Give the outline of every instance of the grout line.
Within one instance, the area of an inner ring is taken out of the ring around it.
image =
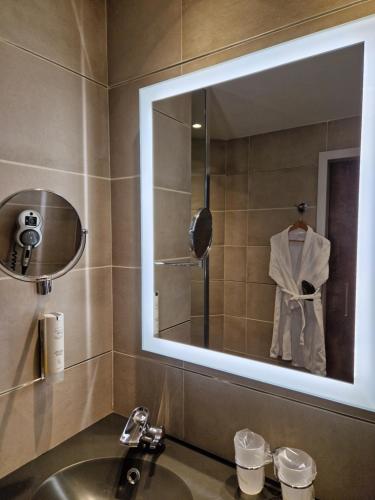
[[[110,267],[118,269],[141,269],[141,266],[130,266],[114,265],[112,264]]]
[[[14,161],[3,159],[0,158],[0,163],[23,167],[39,169],[54,172],[60,173],[80,176],[86,178],[92,178],[101,180],[110,181],[111,179],[110,177],[98,176],[90,174],[80,172],[76,172],[62,169],[33,164]]]
[[[245,38],[239,41],[215,49],[199,55],[188,58],[184,61],[181,57],[180,61],[150,72],[148,73],[141,74],[113,84],[112,85],[108,84],[110,90],[117,87],[135,82],[159,73],[165,71],[175,68],[184,66],[197,61],[204,61],[206,58],[229,51],[260,39],[269,37],[272,35],[286,31],[317,20],[323,18],[331,16],[338,13],[343,12],[363,3],[363,0],[356,0],[346,5],[332,9],[328,11],[315,14],[306,18],[298,20],[253,36]],[[228,60],[240,57],[236,55],[215,64],[222,64]],[[208,66],[204,66],[199,69],[203,69]],[[269,47],[265,47],[262,51]],[[287,38],[286,42],[290,40]]]
[[[163,191],[172,192],[185,195],[191,196],[191,193],[186,191],[179,190],[168,188],[163,187],[159,186],[154,186],[154,189]]]
[[[49,58],[15,43],[1,37],[0,38],[0,43],[3,43],[9,46],[17,49],[30,55],[34,57],[50,64],[58,68],[66,71],[76,76],[84,79],[107,90],[109,89],[108,85],[98,81],[91,77],[85,75],[77,71]]]
[[[38,382],[41,382],[47,380],[40,377],[37,378],[10,388],[4,391],[0,392],[0,398],[11,393],[28,387],[33,385]],[[112,349],[93,356],[71,365],[64,367],[64,372],[68,371],[76,367],[85,363],[106,355],[112,353]]]
[[[112,181],[128,180],[140,178],[140,174],[135,174],[135,175],[119,177],[113,177],[109,179]]]

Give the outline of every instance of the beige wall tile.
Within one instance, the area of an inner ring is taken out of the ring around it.
[[[248,210],[248,246],[262,246],[269,245],[271,235],[276,234],[285,229],[299,218],[296,209],[284,209],[278,210],[274,209],[272,210]],[[311,208],[304,215],[305,222],[314,228],[316,221],[316,210]]]
[[[224,286],[224,311],[225,315],[243,317],[245,317],[246,313],[246,286],[244,283],[240,283],[228,281],[225,281]]]
[[[112,399],[112,354],[106,354],[65,370],[65,377],[63,382],[56,384],[48,384],[44,382],[39,382],[28,387],[0,396],[0,445],[2,453],[7,459],[0,462],[0,478],[50,449],[102,418],[111,413]]]
[[[209,271],[211,280],[220,280],[224,279],[224,247],[220,246],[212,246],[209,256]]]
[[[375,13],[375,0],[363,1],[359,0],[359,2],[351,3],[343,9],[339,10],[335,10],[322,16],[306,19],[302,23],[290,26],[286,26],[273,32],[267,33],[263,36],[252,38],[231,46],[227,46],[221,50],[212,52],[187,62],[181,67],[184,74],[222,62],[259,50],[269,47],[313,33],[358,19]]]
[[[134,354],[141,351],[141,269],[135,269],[123,268],[113,267],[113,340],[114,350],[130,354]]]
[[[203,316],[204,312],[204,285],[203,281],[198,282],[193,280],[191,283],[191,316]]]
[[[101,0],[93,0],[63,1],[45,0],[41,2],[37,0],[22,0],[15,2],[11,0],[3,0],[2,5],[2,14],[0,20],[0,36],[5,39],[15,44],[104,84],[107,82],[106,24],[106,4]]]
[[[241,138],[239,139],[234,139],[227,141],[227,158],[226,171],[227,175],[239,174],[243,174],[248,172],[249,157],[249,138]]]
[[[225,245],[241,246],[245,246],[247,238],[247,211],[226,211],[225,216]]]
[[[225,247],[224,264],[224,280],[243,282],[246,280],[246,247],[230,247]]]
[[[273,323],[270,323],[248,319],[246,329],[246,346],[248,355],[263,357],[269,360],[269,354],[271,345],[273,328]]]
[[[226,141],[214,139],[210,139],[210,170],[211,174],[226,174]]]
[[[113,235],[112,244],[112,257],[114,265],[131,266],[140,266],[140,209],[139,186],[139,179],[129,179],[112,181],[111,203],[112,205],[112,231]]]
[[[199,209],[204,207],[204,197],[205,179],[204,175],[194,174],[191,178],[192,203],[193,212]]]
[[[213,350],[219,351],[223,351],[223,348],[224,324],[224,316],[209,316],[209,348]]]
[[[254,37],[271,32],[280,28],[300,22],[314,16],[318,16],[350,4],[349,0],[334,0],[329,2],[320,0],[312,0],[307,5],[297,0],[287,0],[281,9],[279,1],[265,3],[260,0],[249,2],[245,0],[239,0],[234,3],[226,0],[207,0],[203,3],[197,0],[183,0],[182,18],[183,22],[182,31],[183,37],[182,41],[183,59],[187,59],[199,56],[245,40]]]
[[[269,208],[292,207],[302,201],[306,202],[309,206],[315,206],[317,202],[317,192],[318,170],[317,166],[311,167],[303,167],[279,169],[274,171],[260,171],[254,172],[249,194],[249,208]]]
[[[318,165],[319,153],[326,150],[326,124],[317,124],[259,135],[251,137],[251,158],[250,162],[255,170],[272,170],[295,167],[309,167]]]
[[[210,210],[225,210],[225,175],[218,175],[214,174],[216,175],[211,175],[210,182]]]
[[[246,313],[247,318],[269,321],[273,322],[275,298],[275,291],[276,287],[273,285],[250,283],[247,284],[246,297],[247,300]]]
[[[246,265],[247,269],[246,274],[246,282],[265,283],[273,283],[273,282],[269,275],[270,247],[266,246],[252,246],[247,248],[247,258]]]
[[[168,340],[176,342],[180,342],[186,344],[191,344],[191,322],[190,320],[178,325],[177,325],[165,330],[161,331],[159,335],[162,339]]]
[[[210,281],[209,288],[209,315],[219,315],[223,314],[224,310],[224,281]]]
[[[192,137],[192,164],[191,166],[193,174],[197,174],[204,175],[205,173],[205,162],[206,152],[205,143],[204,139]]]
[[[38,188],[54,191],[68,200],[75,208],[80,216],[83,226],[88,229],[87,245],[83,256],[79,262],[78,267],[93,267],[111,264],[111,245],[110,206],[110,181],[41,168],[35,168],[5,163],[0,163],[0,170],[1,181],[0,186],[0,200],[19,190]]]
[[[159,260],[162,259],[186,257],[190,255],[188,230],[191,222],[191,196],[184,194],[166,190],[154,189],[154,193],[155,247],[155,259]]]
[[[204,317],[202,316],[194,316],[191,320],[191,345],[198,347],[204,347]]]
[[[191,92],[179,95],[170,97],[153,103],[153,108],[166,115],[186,125],[190,128],[192,123],[191,122],[191,113],[192,111]]]
[[[149,360],[124,355],[114,352],[114,411],[126,416],[137,406],[143,405],[149,408],[152,421],[155,425],[164,425],[167,433],[182,438],[183,434],[183,395],[182,372],[178,369]]]
[[[330,150],[360,147],[361,137],[361,117],[354,117],[346,119],[334,121],[328,123],[328,142],[327,149]]]
[[[220,212],[221,211],[218,212],[212,211],[213,223],[213,239],[212,244],[215,245],[222,245],[224,244],[225,222],[225,215],[224,211]]]
[[[248,209],[248,174],[238,174],[236,175],[227,175],[226,179],[225,196],[225,206],[227,210],[231,210]]]
[[[117,0],[110,0],[108,4],[108,42],[109,80],[110,84],[118,83],[125,80],[150,73],[177,63],[181,60],[181,3],[177,0],[156,0],[151,3],[147,0],[141,0],[133,4]]]
[[[154,110],[154,184],[155,186],[184,191],[191,192],[191,127],[181,123]]]
[[[242,353],[246,353],[246,319],[242,318],[225,315],[224,318],[224,349],[227,350]]]
[[[111,176],[116,177],[130,176],[139,174],[139,89],[166,79],[172,78],[180,74],[180,68],[175,68],[159,72],[158,73],[114,88],[109,90],[109,120],[110,124]]]
[[[61,311],[65,316],[65,366],[67,367],[111,350],[112,346],[112,321],[111,268],[99,268],[88,270],[80,270],[72,272],[53,282],[53,293],[47,296],[37,296],[34,285],[10,279],[0,280],[0,290],[1,304],[0,308],[1,324],[0,349],[0,363],[2,367],[2,375],[0,385],[0,392],[10,389],[40,376],[38,345],[38,327],[37,322],[40,312]],[[22,296],[22,301],[18,300]]]
[[[108,177],[109,172],[108,123],[108,97],[106,88],[12,46],[2,43],[0,47],[0,64],[3,69],[0,84],[0,112],[3,123],[8,124],[3,129],[0,138],[1,158],[7,160]]]
[[[155,271],[155,288],[159,293],[159,330],[161,331],[189,320],[191,316],[191,272],[190,268],[161,266],[156,266]]]

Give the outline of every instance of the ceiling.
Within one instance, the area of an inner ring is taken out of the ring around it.
[[[363,45],[356,45],[310,58],[214,86],[209,89],[209,121],[211,138],[228,139],[264,133],[353,116],[361,115],[363,59]]]

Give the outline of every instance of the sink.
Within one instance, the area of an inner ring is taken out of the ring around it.
[[[194,500],[188,487],[181,478],[166,468],[151,461],[129,458],[101,458],[81,462],[70,466],[59,471],[44,481],[33,496],[33,500],[106,500],[110,499],[129,500]]]

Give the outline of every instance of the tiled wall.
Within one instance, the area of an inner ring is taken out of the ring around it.
[[[106,58],[106,6],[103,0],[56,1],[52,0],[2,0],[0,20],[0,129],[0,200],[19,190],[31,188],[46,188],[61,194],[75,206],[89,232],[88,243],[84,256],[75,270],[54,282],[52,295],[44,297],[36,295],[35,287],[0,275],[0,477],[64,440],[111,412],[112,350],[111,193],[109,166],[107,65]],[[39,376],[36,347],[37,332],[36,321],[40,311],[61,311],[65,313],[65,381],[54,386],[41,381],[18,390],[14,388]]]
[[[223,156],[226,160],[225,195],[225,237],[223,270],[224,288],[224,330],[223,347],[225,351],[270,360],[269,351],[272,339],[275,286],[268,274],[270,251],[269,238],[294,223],[299,216],[294,205],[306,201],[308,208],[303,219],[315,229],[316,213],[319,153],[327,150],[359,147],[361,120],[357,117],[345,119],[226,141],[213,141],[212,147],[225,149]]]
[[[233,376],[141,351],[140,342],[140,266],[139,214],[138,88],[224,60],[347,21],[375,13],[375,1],[330,0],[313,0],[309,2],[272,0],[267,2],[255,0],[140,0],[136,2],[108,0],[111,159],[114,281],[114,409],[126,415],[136,404],[149,405],[157,421],[164,421],[169,433],[226,458],[233,459],[233,436],[236,430],[247,426],[264,435],[274,447],[286,444],[304,449],[316,459],[319,472],[315,489],[322,500],[354,500],[375,498],[373,480],[375,473],[373,454],[375,447],[375,418],[372,414],[252,381]]]

